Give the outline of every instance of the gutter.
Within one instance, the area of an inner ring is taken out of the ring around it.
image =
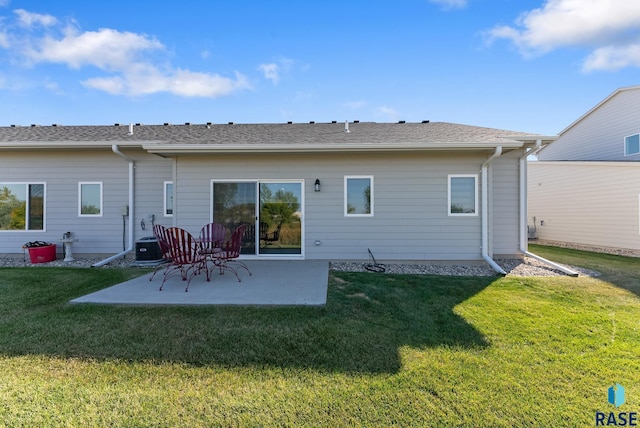
[[[177,144],[146,142],[142,144],[142,148],[150,153],[167,155],[180,154],[204,154],[209,153],[222,154],[269,153],[308,153],[359,152],[363,151],[372,152],[407,152],[422,151],[485,150],[495,148],[495,142],[433,142],[429,143],[409,142],[399,142],[395,144],[347,142],[337,143],[325,143],[318,145],[299,143],[281,144],[258,143],[250,144]],[[523,141],[504,141],[501,145],[506,149],[519,149],[523,147]]]
[[[488,227],[489,223],[488,212],[488,167],[491,162],[502,154],[502,146],[495,147],[495,152],[483,163],[481,169],[482,191],[482,225],[481,229],[482,235],[481,239],[482,255],[483,259],[498,273],[502,275],[508,275],[489,255],[488,246]]]
[[[122,257],[134,250],[134,206],[134,173],[135,165],[134,161],[119,151],[118,145],[112,144],[112,152],[121,157],[128,162],[128,176],[129,191],[128,210],[129,208],[128,217],[128,231],[129,239],[128,248],[121,252],[95,263],[90,267],[99,267],[109,263],[118,258]]]
[[[520,165],[520,237],[519,242],[520,246],[519,251],[527,256],[535,259],[551,266],[561,271],[570,276],[576,277],[580,274],[573,270],[532,253],[528,252],[528,240],[527,221],[528,217],[527,194],[527,157],[535,154],[542,149],[542,140],[536,140],[535,146],[530,150],[525,152],[519,159]]]

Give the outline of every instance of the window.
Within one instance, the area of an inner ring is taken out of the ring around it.
[[[173,216],[174,199],[173,198],[173,182],[166,181],[168,182],[164,182],[164,216]]]
[[[0,230],[23,230],[27,231],[36,230],[44,230],[45,183],[6,183],[0,182]]]
[[[448,188],[449,186],[448,197],[449,215],[456,216],[468,216],[477,215],[478,196],[477,193],[477,175],[449,175],[448,180]]]
[[[79,216],[102,216],[102,182],[81,182],[79,185]]]
[[[640,134],[636,134],[629,136],[625,137],[625,156],[633,155],[640,153]]]
[[[345,216],[373,216],[373,176],[345,176],[344,193],[344,202]]]

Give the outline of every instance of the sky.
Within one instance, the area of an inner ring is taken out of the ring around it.
[[[0,125],[76,125],[218,123],[297,123],[341,121],[406,122],[449,122],[555,136],[618,88],[640,84],[640,1],[629,0],[327,0],[320,2],[281,0],[187,0],[173,1],[141,0],[98,2],[83,0],[0,0]]]

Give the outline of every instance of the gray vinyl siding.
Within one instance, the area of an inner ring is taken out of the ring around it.
[[[640,164],[635,163],[593,162],[532,162],[528,164],[529,186],[529,224],[533,224],[532,217],[536,217],[538,239],[590,245],[639,250],[640,246],[640,215],[639,211],[640,185]]]
[[[541,151],[537,157],[541,160],[577,160],[626,161],[640,161],[640,155],[624,156],[624,137],[640,132],[640,118],[637,113],[640,102],[640,88],[620,91],[562,133],[559,138]]]
[[[331,259],[362,260],[368,258],[368,247],[381,260],[477,260],[481,258],[480,215],[471,217],[448,217],[447,196],[447,174],[478,174],[486,155],[475,155],[435,153],[387,154],[306,155],[180,156],[177,161],[177,182],[176,223],[195,233],[211,217],[210,186],[211,180],[259,180],[280,179],[305,180],[305,258],[310,259]],[[344,175],[370,175],[374,177],[374,217],[345,217],[343,203]],[[313,184],[317,177],[321,182],[322,192],[313,192]],[[320,247],[313,244],[317,240],[321,241]]]
[[[133,210],[134,241],[152,234],[150,214],[155,215],[155,223],[183,227],[195,234],[211,219],[211,180],[304,180],[304,257],[308,259],[351,260],[367,260],[369,248],[380,261],[481,260],[481,205],[476,216],[449,216],[447,202],[449,174],[477,174],[479,193],[482,187],[480,169],[490,152],[438,152],[345,154],[293,154],[199,155],[162,158],[138,149],[122,149],[123,153],[135,161],[135,206]],[[129,241],[128,220],[124,225],[121,210],[129,201],[128,162],[108,149],[78,150],[63,152],[3,152],[0,158],[0,181],[46,182],[46,230],[41,232],[0,231],[0,254],[21,253],[24,242],[39,240],[54,242],[62,253],[61,237],[69,230],[78,241],[73,244],[75,255],[110,255],[120,252]],[[496,216],[490,226],[491,252],[498,254],[517,254],[517,152],[509,152],[494,161],[490,169],[490,215]],[[344,177],[349,175],[374,176],[374,217],[344,217]],[[78,185],[79,181],[99,181],[103,183],[103,217],[78,217]],[[163,217],[164,181],[173,181],[175,189],[174,217]],[[313,185],[317,177],[321,182],[321,192],[314,192]]]
[[[519,212],[520,208],[519,160],[523,153],[522,151],[512,151],[493,161],[490,170],[490,216],[492,220],[490,228],[490,254],[499,257],[512,257],[520,254],[520,245],[519,241],[520,231]]]
[[[123,232],[125,245],[129,243],[128,226],[124,228],[121,208],[129,204],[129,175],[128,162],[108,150],[78,151],[63,152],[3,152],[0,158],[0,181],[21,182],[46,182],[45,207],[45,231],[0,231],[0,254],[21,253],[23,243],[37,240],[56,243],[58,254],[62,253],[61,237],[64,233],[70,231],[73,237],[79,239],[73,245],[74,254],[113,254],[123,250]],[[151,227],[143,231],[139,223],[147,213],[156,213],[156,218],[162,218],[162,180],[171,180],[171,162],[141,151],[124,152],[136,161],[135,174],[138,188],[135,215],[135,239],[151,234]],[[103,190],[103,212],[101,217],[79,217],[78,212],[78,183],[83,181],[102,182]],[[155,201],[160,196],[160,204]]]

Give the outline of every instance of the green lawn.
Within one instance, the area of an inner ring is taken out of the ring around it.
[[[54,426],[84,427],[105,426],[199,427],[204,426],[467,426],[472,427],[595,426],[595,412],[640,412],[640,260],[532,245],[530,251],[555,261],[597,270],[603,274],[598,278],[449,277],[332,272],[326,308],[153,307],[70,305],[68,300],[140,274],[141,270],[48,268],[0,268],[0,426],[15,427]],[[627,402],[618,409],[607,403],[607,388],[616,382],[625,385]]]

